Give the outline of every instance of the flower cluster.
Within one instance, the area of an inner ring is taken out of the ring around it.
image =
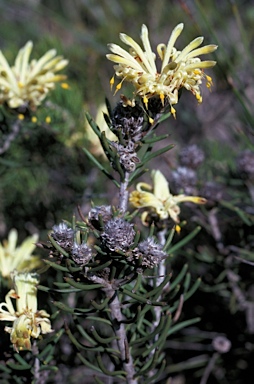
[[[36,339],[42,334],[46,334],[52,332],[50,320],[49,319],[50,315],[44,310],[37,310],[37,286],[39,282],[38,275],[34,273],[22,273],[18,274],[17,272],[12,274],[12,279],[15,287],[9,291],[6,296],[6,301],[0,304],[0,321],[6,321],[13,322],[12,327],[6,326],[4,330],[10,334],[10,338],[15,350],[18,352],[22,350],[31,350],[31,337],[36,338]],[[14,308],[11,299],[16,299],[16,311]]]
[[[56,74],[56,73],[64,68],[69,63],[61,56],[56,56],[56,50],[54,49],[48,51],[38,60],[33,59],[29,64],[29,59],[33,46],[33,44],[30,40],[18,53],[13,67],[10,66],[2,52],[0,50],[0,104],[7,103],[10,108],[17,108],[23,106],[28,106],[34,110],[40,105],[47,95],[49,91],[55,88],[55,83],[64,80],[67,76]]]
[[[39,235],[35,234],[25,239],[21,245],[17,247],[18,234],[16,228],[9,231],[8,240],[3,240],[2,245],[0,242],[0,274],[5,278],[10,278],[12,272],[15,271],[21,272],[22,270],[27,272],[39,267],[42,266],[42,262],[39,257],[32,254],[36,246],[36,242],[38,241],[38,236]]]
[[[141,31],[141,39],[144,47],[144,51],[131,37],[121,33],[119,38],[131,48],[128,52],[116,44],[109,44],[108,47],[112,53],[107,55],[107,58],[117,64],[114,68],[116,76],[122,79],[120,83],[116,86],[116,92],[120,89],[124,81],[130,82],[134,85],[136,95],[141,96],[147,109],[148,107],[148,99],[158,95],[163,106],[166,101],[171,107],[171,113],[175,116],[176,111],[172,106],[178,103],[180,89],[184,88],[193,93],[198,101],[202,103],[202,98],[200,88],[202,81],[205,77],[207,87],[210,88],[212,84],[212,78],[205,74],[203,69],[212,67],[217,63],[213,60],[203,61],[197,56],[213,52],[217,49],[217,45],[210,45],[199,47],[203,41],[203,37],[198,37],[192,41],[181,51],[177,50],[174,45],[176,41],[183,29],[184,25],[180,23],[174,29],[168,41],[167,45],[161,43],[157,47],[157,52],[162,62],[160,72],[156,66],[156,56],[152,50],[149,39],[147,26],[143,25]],[[112,87],[114,83],[114,76],[111,80]]]
[[[141,216],[143,224],[146,224],[146,220],[148,215],[150,211],[155,212],[159,218],[159,219],[163,220],[169,218],[171,218],[175,223],[179,222],[180,209],[178,205],[183,202],[191,202],[197,204],[202,204],[206,203],[206,199],[196,196],[187,196],[183,194],[173,196],[170,192],[167,181],[163,175],[159,170],[152,171],[153,187],[151,185],[141,182],[137,184],[137,189],[130,194],[129,200],[132,205],[137,208],[148,208],[148,210],[144,211]]]

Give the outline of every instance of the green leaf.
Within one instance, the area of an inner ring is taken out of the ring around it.
[[[97,358],[98,365],[102,372],[108,376],[118,376],[119,378],[123,378],[125,377],[127,373],[124,371],[116,371],[118,370],[110,371],[108,370],[103,363],[102,359],[100,354],[98,354],[96,358]]]
[[[200,232],[201,228],[202,227],[198,226],[189,234],[186,237],[179,241],[168,250],[167,249],[167,253],[172,254],[178,250],[186,244],[191,240]]]
[[[120,185],[119,184],[113,177],[97,159],[84,147],[83,146],[83,151],[85,152],[88,157],[98,169],[102,171],[102,173],[106,175],[119,189]]]
[[[149,162],[150,160],[168,151],[173,148],[174,148],[175,145],[173,144],[171,144],[167,146],[154,152],[150,154],[145,154],[142,160],[142,164]]]
[[[176,286],[177,286],[184,277],[187,272],[188,268],[188,266],[189,265],[185,264],[180,272],[173,281],[170,286],[170,291],[173,291]]]
[[[180,323],[176,324],[169,329],[167,333],[167,337],[172,334],[180,330],[189,326],[198,323],[196,322],[200,322],[201,318],[197,317],[197,318],[187,320]]]
[[[222,201],[219,201],[220,205],[221,205],[236,213],[242,220],[246,225],[251,226],[253,223],[253,217],[251,217],[252,219],[251,221],[250,219],[246,213],[238,207],[234,205],[229,202],[224,201],[220,200]]]
[[[91,127],[96,135],[100,138],[99,139],[101,138],[101,133],[100,129],[96,123],[95,122],[91,115],[87,112],[85,112],[85,115],[88,122]]]
[[[72,279],[68,277],[65,277],[64,279],[69,285],[84,291],[87,291],[100,288],[103,288],[103,285],[101,284],[91,284],[81,283],[77,282]]]

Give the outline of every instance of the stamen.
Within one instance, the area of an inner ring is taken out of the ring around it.
[[[173,116],[175,120],[176,118],[176,111],[174,107],[172,105],[171,107],[171,113]]]
[[[145,105],[146,109],[148,109],[148,99],[145,95],[143,98],[143,101]]]
[[[114,76],[110,79],[110,83],[111,89],[111,91],[114,84],[115,80],[114,81]]]
[[[198,102],[201,103],[202,103],[202,96],[198,93],[196,93],[195,96]]]
[[[175,232],[176,230],[177,234],[180,234],[181,230],[181,227],[177,224],[175,227]]]
[[[163,93],[160,93],[160,98],[163,106],[164,106],[164,102],[165,96]]]

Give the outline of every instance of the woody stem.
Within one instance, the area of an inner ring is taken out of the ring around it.
[[[128,185],[130,173],[126,172],[125,173],[124,181],[120,183],[119,201],[119,208],[124,214],[127,210],[128,198]]]

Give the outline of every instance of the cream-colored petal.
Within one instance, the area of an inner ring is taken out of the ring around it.
[[[39,72],[43,69],[44,65],[49,61],[56,55],[56,50],[54,49],[52,49],[47,52],[37,61],[35,61],[35,64],[30,74],[30,78],[33,77],[37,76]]]
[[[163,59],[165,55],[166,49],[166,45],[162,43],[160,44],[158,44],[157,47],[157,52],[161,60],[163,61]]]
[[[143,24],[141,30],[141,38],[147,57],[148,60],[154,75],[156,75],[157,71],[157,69],[155,63],[155,56],[153,52],[152,51],[148,35],[148,30],[146,26],[146,25]]]
[[[173,45],[174,47],[175,42],[181,33],[184,27],[184,25],[185,24],[181,23],[177,25],[172,32],[167,45],[164,57],[162,64],[161,72],[163,71],[164,67],[168,64],[170,57],[172,53]]]
[[[121,33],[120,35],[120,39],[126,44],[134,49],[138,56],[141,61],[141,66],[146,68],[145,69],[151,74],[154,75],[154,71],[140,46],[130,37],[128,35]]]
[[[8,237],[8,248],[7,246],[8,252],[12,253],[15,252],[18,236],[18,234],[17,230],[13,228],[13,229],[10,230]]]
[[[19,81],[21,84],[25,84],[26,82],[26,76],[27,76],[29,72],[28,69],[29,65],[28,64],[30,55],[33,47],[33,43],[30,41],[22,48],[21,52],[20,59],[19,61],[18,55],[16,60],[15,62],[15,66],[17,69],[18,74],[19,72]]]
[[[204,54],[208,54],[213,52],[219,47],[211,44],[203,47],[197,48],[199,49],[194,50],[186,55],[186,60],[187,60],[191,58],[199,56]],[[177,59],[178,61],[178,58]]]
[[[192,51],[202,43],[204,39],[203,37],[197,37],[192,41],[184,48],[180,54],[176,59],[176,60],[174,61],[179,62],[184,59],[187,54]]]
[[[143,68],[137,60],[128,52],[119,46],[115,44],[108,44],[108,48],[115,54],[127,60],[127,62],[132,63],[131,66],[136,69],[140,71],[143,71]],[[106,55],[107,58],[111,60],[111,56],[110,55]]]
[[[6,59],[2,53],[2,51],[0,51],[0,72],[3,71],[5,71],[9,82],[14,91],[18,92],[18,88],[17,81],[15,76]]]
[[[14,313],[14,308],[11,309],[8,305],[8,304],[4,302],[0,304],[0,320],[13,321],[14,321],[16,317]]]
[[[38,241],[39,235],[37,234],[33,234],[33,235],[25,239],[19,247],[17,247],[16,252],[16,257],[18,258],[22,258],[26,259],[29,258],[36,247],[36,242]]]
[[[16,302],[16,307],[18,312],[21,313],[27,308],[34,314],[37,310],[37,286],[39,282],[38,275],[34,273],[14,273],[13,276],[13,280],[16,293],[19,297]]]
[[[171,218],[175,223],[179,223],[179,217],[178,217],[180,213],[180,208],[176,205],[173,206],[168,209],[168,213]]]
[[[41,329],[41,333],[44,334],[45,334],[53,332],[53,329],[51,327],[51,323],[49,319],[45,318],[38,318],[40,319],[36,319],[37,324],[39,325]]]
[[[187,202],[191,202],[197,204],[204,204],[208,201],[205,198],[197,196],[190,196],[182,195],[173,196],[176,203]]]
[[[209,68],[215,66],[217,62],[215,61],[202,61],[198,62],[189,64],[188,63],[184,69],[187,71],[196,69],[201,68]]]
[[[154,194],[160,201],[164,201],[167,200],[170,195],[170,193],[168,183],[166,179],[162,173],[158,170],[154,170],[152,171],[152,175],[154,190],[153,188]]]
[[[137,208],[151,207],[152,208],[158,209],[163,208],[163,204],[162,203],[154,194],[149,192],[145,192],[133,191],[130,195],[129,200],[132,205]]]
[[[139,183],[138,183],[136,187],[137,191],[143,192],[143,190],[148,191],[152,191],[153,187],[152,189],[152,186],[146,183],[142,182],[141,182]]]
[[[111,54],[107,54],[106,56],[108,60],[109,60],[115,63],[122,65],[124,65],[142,73],[143,72],[143,68],[140,66],[136,60],[127,60],[126,58],[117,55]],[[133,62],[135,61],[135,63]]]

